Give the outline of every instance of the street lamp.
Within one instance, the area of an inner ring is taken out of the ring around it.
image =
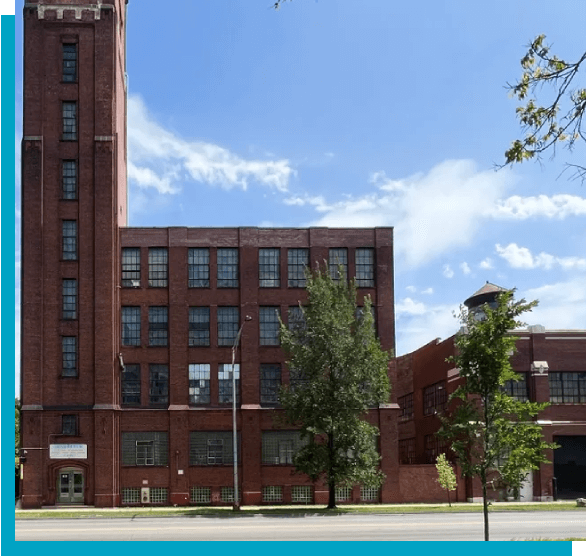
[[[238,347],[242,331],[245,323],[252,320],[251,316],[247,315],[239,329],[232,348],[232,363],[231,367],[232,381],[232,410],[233,432],[233,464],[234,486],[234,497],[233,510],[236,511],[240,509],[240,504],[238,490],[238,457],[237,450],[238,446],[237,441],[237,429],[236,406],[236,379],[234,369],[236,351]]]

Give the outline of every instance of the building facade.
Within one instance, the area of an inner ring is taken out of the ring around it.
[[[549,330],[537,325],[510,333],[517,337],[516,352],[511,359],[513,368],[522,378],[517,382],[509,382],[505,388],[509,394],[522,401],[546,402],[550,404],[538,417],[545,441],[557,443],[561,447],[547,455],[553,464],[542,464],[539,470],[529,474],[521,493],[522,500],[545,501],[555,498],[573,498],[586,495],[586,330]],[[458,370],[448,358],[455,354],[455,335],[441,341],[437,339],[413,352],[397,358],[391,362],[398,402],[401,408],[398,427],[400,468],[432,465],[440,453],[448,451],[448,446],[434,435],[440,427],[439,413],[446,409],[448,398],[462,382]],[[493,304],[502,288],[488,283],[465,302],[470,310],[478,310],[484,303]],[[458,492],[460,500],[477,500],[482,496],[478,483],[461,481]],[[503,493],[493,492],[495,498]]]

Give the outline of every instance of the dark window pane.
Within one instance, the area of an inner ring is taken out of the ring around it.
[[[168,253],[166,248],[149,248],[149,287],[168,287]]]
[[[274,345],[276,346],[280,344],[279,333],[279,307],[259,307],[259,314],[260,336],[260,345]]]
[[[77,160],[64,160],[62,164],[62,193],[63,199],[72,200],[77,199]]]
[[[230,287],[238,287],[238,250],[234,248],[219,248],[217,251],[217,288]]]
[[[141,404],[141,388],[140,365],[136,364],[129,365],[125,365],[121,375],[121,381],[122,403],[124,405],[128,405],[137,406]]]
[[[122,287],[140,287],[140,267],[141,263],[140,258],[140,248],[122,248],[122,259],[121,263],[122,269]]]
[[[210,395],[210,364],[189,364],[189,396],[190,404],[209,404],[211,400]]]
[[[280,287],[280,249],[259,249],[259,283],[260,287]]]
[[[63,52],[63,69],[62,78],[64,82],[75,82],[77,77],[77,44],[62,44]]]
[[[261,405],[266,406],[274,406],[279,404],[279,393],[281,385],[281,367],[277,364],[262,364],[260,368],[260,397]]]
[[[347,248],[333,248],[329,250],[329,269],[331,278],[337,282],[340,278],[340,265],[342,268],[342,279],[346,282],[348,274],[348,263]]]
[[[62,376],[71,377],[75,377],[78,375],[77,362],[77,337],[73,336],[64,336],[62,339]]]
[[[73,279],[64,279],[63,284],[62,301],[63,305],[62,309],[63,315],[63,319],[71,320],[77,318],[77,280]]]
[[[190,307],[189,312],[189,346],[210,346],[210,311],[209,307]]]
[[[305,271],[309,264],[309,249],[302,248],[304,249],[288,249],[288,287],[297,287],[304,288],[306,285],[306,280]]]
[[[167,346],[168,342],[168,307],[149,307],[149,346]]]
[[[209,260],[209,249],[205,248],[190,248],[188,252],[188,287],[210,287]]]
[[[375,283],[374,274],[374,249],[370,248],[360,248],[356,250],[356,282],[358,287],[374,287]]]
[[[77,222],[74,220],[64,220],[62,223],[62,256],[63,260],[77,260]]]
[[[237,335],[239,323],[239,309],[236,307],[218,307],[217,312],[218,344],[220,346],[233,346],[235,340]]]
[[[218,368],[218,386],[219,390],[218,399],[218,403],[223,404],[228,403],[232,403],[232,364],[220,364]],[[240,403],[240,364],[234,364],[234,370],[236,385],[236,404]]]
[[[149,405],[154,406],[164,406],[168,405],[168,384],[169,374],[167,365],[155,364],[151,364],[149,367]]]
[[[66,435],[77,436],[77,415],[62,415],[62,434]]]
[[[62,102],[63,133],[63,140],[77,140],[77,102]]]
[[[122,313],[121,317],[122,325],[122,346],[141,346],[141,326],[140,307],[122,307]]]

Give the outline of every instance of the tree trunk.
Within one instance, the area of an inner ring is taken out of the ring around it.
[[[481,477],[483,498],[483,504],[484,526],[484,540],[489,542],[489,532],[488,509],[487,493],[486,482],[486,472],[484,469],[481,473]]]
[[[329,500],[328,504],[327,509],[336,509],[335,487],[335,483],[332,479],[329,482]]]
[[[451,490],[447,489],[448,498],[449,506],[450,508],[451,506],[450,491]]]
[[[329,498],[327,509],[336,509],[335,486],[335,479],[333,471],[334,463],[334,440],[333,435],[331,432],[328,436],[329,465],[328,476]]]

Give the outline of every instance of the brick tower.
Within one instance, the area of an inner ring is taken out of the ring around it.
[[[118,419],[115,410],[119,397],[119,279],[119,227],[126,224],[126,155],[125,0],[27,0],[24,6],[24,58],[22,166],[22,309],[21,382],[23,463],[20,501],[25,508],[58,503],[82,503],[105,507],[118,505]]]

